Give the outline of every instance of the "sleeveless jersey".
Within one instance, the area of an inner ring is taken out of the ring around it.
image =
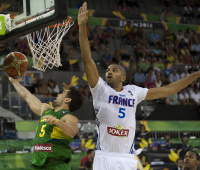
[[[58,160],[62,160],[68,162],[71,160],[71,149],[69,145],[71,141],[71,137],[68,136],[63,133],[60,128],[59,128],[54,124],[49,124],[45,122],[45,120],[40,118],[36,131],[36,134],[34,142],[34,152],[32,161],[32,165],[35,166],[40,167],[44,166],[47,160],[51,158]],[[60,119],[64,116],[68,114],[72,114],[72,113],[65,109],[60,110],[56,112],[52,109],[44,112],[41,117],[45,116],[46,115],[51,115],[58,119]]]
[[[122,92],[117,92],[112,88],[104,81],[99,77],[98,82],[95,87],[91,89],[92,94],[93,98],[93,103],[96,115],[96,121],[98,137],[96,149],[109,152],[119,152],[124,153],[135,154],[134,143],[135,134],[136,126],[135,114],[137,105],[143,100],[144,100],[147,94],[148,89],[139,87],[134,85],[128,85],[124,86]]]

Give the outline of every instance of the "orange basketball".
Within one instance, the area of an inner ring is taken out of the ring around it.
[[[13,52],[9,53],[6,57],[4,61],[4,69],[8,76],[12,77],[13,78],[19,78],[23,76],[23,75],[26,71],[28,67],[28,61],[25,55],[19,52]]]

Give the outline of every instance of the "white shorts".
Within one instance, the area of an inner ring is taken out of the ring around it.
[[[95,150],[95,156],[93,164],[93,170],[137,170],[137,166],[138,162],[137,159],[136,161],[133,154],[121,153],[117,153],[101,151],[97,150],[96,152]]]

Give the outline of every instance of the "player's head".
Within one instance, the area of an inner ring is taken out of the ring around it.
[[[69,111],[74,112],[74,111],[79,109],[82,106],[83,102],[83,97],[81,93],[74,87],[70,87],[69,90],[64,91],[63,93],[59,94],[58,95],[56,99],[55,101],[54,99],[53,105],[54,109],[56,107],[60,107],[64,106],[62,107],[68,106],[69,110]]]
[[[115,64],[113,64],[109,66],[106,71],[106,76],[105,74],[106,81],[108,84],[109,85],[113,88],[120,85],[121,84],[126,80],[126,72],[124,68],[119,65]]]
[[[184,170],[197,170],[197,167],[200,163],[200,158],[199,154],[192,150],[188,151],[185,155],[184,160]]]

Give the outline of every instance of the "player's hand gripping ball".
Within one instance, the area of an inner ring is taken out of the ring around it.
[[[13,52],[9,53],[6,57],[4,61],[4,69],[6,73],[9,77],[11,77],[15,79],[22,77],[23,75],[26,71],[28,67],[28,61],[25,55],[19,52]]]

